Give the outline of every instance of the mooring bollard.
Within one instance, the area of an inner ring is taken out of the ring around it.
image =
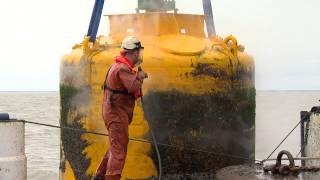
[[[320,107],[313,107],[310,112],[310,115],[307,123],[309,123],[305,128],[304,134],[305,138],[305,146],[304,153],[306,157],[320,157],[320,140],[319,142],[320,136]],[[320,166],[320,161],[318,160],[311,160],[305,162],[307,166]]]
[[[27,180],[27,159],[25,153],[25,126],[23,122],[15,120],[10,120],[9,115],[7,114],[0,114],[0,180]]]

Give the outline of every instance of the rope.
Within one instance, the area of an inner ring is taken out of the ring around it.
[[[200,149],[194,148],[186,148],[173,145],[164,143],[157,142],[157,146],[158,145],[170,148],[181,149],[185,149],[191,151],[204,153],[227,157],[236,159],[240,159],[257,162],[261,162],[261,160],[251,159],[253,158],[247,158],[243,156],[233,155],[221,153],[214,152],[212,151],[208,151]],[[42,126],[55,128],[60,129],[64,129],[72,131],[76,131],[80,133],[92,134],[96,135],[105,136],[109,136],[108,134],[100,133],[92,131],[83,130],[83,129],[74,128],[63,126],[59,126],[42,123],[35,122],[31,121],[23,120],[17,120],[17,121],[29,124],[32,124]],[[148,140],[142,139],[133,138],[129,138],[129,140],[139,142],[151,144],[152,142]]]
[[[300,120],[294,127],[285,137],[276,147],[269,155],[265,160],[268,160],[273,154],[283,143],[291,134],[298,126],[300,124]]]
[[[110,135],[102,133],[101,133],[90,131],[85,130],[81,129],[74,128],[63,126],[58,126],[47,124],[35,122],[23,120],[17,120],[19,121],[30,124],[33,124],[43,126],[55,128],[62,129],[70,130],[79,132],[80,133],[87,134],[91,134],[104,136],[108,137]],[[132,138],[129,138],[129,140],[140,142],[147,143],[151,143],[148,140]]]
[[[301,119],[285,137],[276,147],[269,155],[265,160],[261,161],[262,162],[268,160],[273,154],[283,143],[291,134],[298,126],[301,122]],[[303,121],[307,116],[306,114],[302,119]],[[301,150],[300,151],[301,153]]]

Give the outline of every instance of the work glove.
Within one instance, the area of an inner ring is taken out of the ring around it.
[[[141,70],[139,72],[138,70],[137,77],[139,80],[145,80],[143,79],[148,78],[148,74]]]

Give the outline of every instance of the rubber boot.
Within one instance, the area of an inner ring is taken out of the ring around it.
[[[105,177],[103,176],[96,176],[92,179],[95,180],[105,180]]]

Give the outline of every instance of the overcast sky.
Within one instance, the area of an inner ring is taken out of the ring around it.
[[[218,35],[225,36],[231,34],[236,36],[241,44],[245,45],[246,51],[254,57],[256,62],[256,87],[260,90],[320,90],[320,51],[319,38],[320,26],[319,22],[320,12],[320,0],[213,0],[214,18]],[[59,64],[62,56],[71,51],[71,47],[82,40],[87,31],[94,0],[1,0],[0,13],[0,38],[0,91],[19,91],[23,90],[36,91],[59,90]],[[106,0],[104,14],[109,14],[133,12],[136,5],[136,0]],[[201,0],[176,0],[180,12],[202,14]],[[107,33],[106,19],[102,18],[100,29],[100,33]]]

